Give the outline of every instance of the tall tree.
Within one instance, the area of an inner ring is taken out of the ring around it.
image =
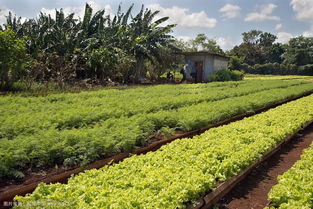
[[[196,38],[193,40],[191,40],[191,47],[193,51],[208,51],[216,53],[224,54],[223,50],[220,47],[214,39],[209,39],[206,35],[202,33],[203,34],[198,34]]]
[[[292,38],[285,46],[286,50],[286,52],[284,55],[285,63],[290,64],[294,64],[298,66],[303,65],[309,64],[313,64],[313,37],[306,37],[300,36],[296,38]]]
[[[131,15],[133,6],[131,6],[123,13],[120,5],[116,15],[110,16],[105,16],[105,11],[101,10],[93,14],[93,10],[88,3],[85,7],[85,12],[82,20],[74,18],[74,13],[67,15],[61,9],[56,11],[55,17],[42,13],[35,19],[29,19],[22,23],[20,18],[17,18],[10,14],[7,20],[7,26],[10,26],[16,33],[17,38],[27,36],[27,50],[34,58],[46,65],[49,70],[50,77],[64,75],[65,69],[72,69],[74,74],[78,71],[84,71],[80,76],[89,76],[95,78],[107,79],[104,77],[119,77],[111,74],[115,73],[115,68],[118,64],[119,60],[123,60],[123,67],[126,61],[130,62],[129,66],[133,66],[133,57],[136,61],[136,65],[131,73],[127,68],[127,77],[133,77],[136,82],[146,75],[146,71],[144,68],[144,61],[148,59],[155,62],[161,59],[160,52],[160,48],[166,47],[171,48],[174,40],[170,33],[175,25],[166,25],[167,17],[156,19],[159,12],[146,9],[143,6],[137,15]],[[69,75],[73,76],[73,72]]]
[[[242,33],[243,39],[243,43],[256,45],[259,44],[260,40],[260,36],[262,33],[262,31],[258,30],[250,30],[252,31]]]
[[[145,77],[146,72],[144,68],[144,62],[147,58],[153,62],[153,57],[159,59],[160,47],[175,47],[171,44],[175,41],[172,36],[167,34],[175,27],[175,25],[159,26],[168,20],[168,17],[165,17],[155,20],[155,18],[160,11],[152,11],[148,9],[145,9],[143,5],[142,6],[140,12],[133,18],[130,24],[131,36],[132,42],[132,46],[131,50],[136,59],[136,71],[134,81],[138,82]]]
[[[16,39],[16,34],[10,29],[8,28],[4,31],[0,31],[0,89],[7,89],[11,88],[14,81],[18,80],[19,76],[23,71],[28,58],[26,53],[25,40],[23,39]]]
[[[281,63],[282,61],[281,57],[284,52],[283,48],[281,44],[276,44],[275,41],[278,38],[272,34],[267,32],[263,32],[259,30],[250,30],[252,31],[242,33],[243,38],[243,42],[239,46],[235,46],[231,51],[230,54],[239,57],[246,63],[250,65],[261,64],[272,62],[276,62]]]

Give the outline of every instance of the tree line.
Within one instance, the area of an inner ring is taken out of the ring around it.
[[[204,34],[198,34],[194,39],[187,41],[177,41],[179,42],[178,46],[185,51],[209,51],[230,56],[229,69],[232,70],[240,70],[247,73],[260,74],[298,75],[313,75],[313,37],[308,37],[300,36],[290,39],[288,43],[284,44],[276,42],[278,37],[268,32],[264,32],[259,30],[252,30],[247,32],[242,33],[242,43],[234,47],[228,51],[223,51],[214,39],[210,39]]]
[[[300,36],[290,39],[288,43],[285,44],[277,43],[277,36],[270,33],[257,30],[252,30],[242,34],[243,40],[241,44],[235,47],[227,53],[231,57],[230,64],[230,68],[243,70],[248,73],[259,74],[294,75],[313,75],[313,37],[308,37]]]
[[[163,25],[169,17],[156,18],[159,12],[148,9],[143,6],[137,14],[133,15],[133,5],[124,12],[120,5],[115,16],[105,15],[105,10],[101,10],[94,13],[90,5],[86,4],[83,19],[76,19],[74,13],[67,15],[61,9],[56,11],[55,18],[41,12],[37,18],[24,21],[10,13],[4,26],[0,28],[0,51],[1,57],[0,88],[10,88],[15,81],[22,80],[31,85],[34,81],[41,82],[52,81],[61,85],[82,80],[99,83],[114,82],[124,83],[139,82],[148,74],[152,77],[161,74],[163,70],[152,66],[169,67],[167,55],[172,57],[172,50],[176,49],[174,44],[174,38],[170,33],[175,25]]]
[[[67,15],[61,10],[56,10],[54,18],[49,14],[40,13],[37,18],[24,21],[19,17],[9,14],[6,23],[0,27],[0,89],[10,89],[16,81],[24,83],[28,89],[34,83],[47,83],[52,82],[56,83],[61,87],[65,84],[99,84],[118,83],[122,84],[142,82],[146,79],[157,80],[167,71],[178,71],[185,64],[182,56],[176,54],[177,51],[209,51],[230,56],[229,69],[243,71],[247,73],[266,74],[290,74],[313,75],[313,38],[300,36],[292,39],[286,44],[276,43],[277,37],[270,33],[257,30],[242,33],[242,43],[228,51],[223,51],[216,41],[208,38],[205,34],[198,34],[196,38],[189,41],[176,40],[171,34],[175,25],[166,23],[168,16],[157,19],[158,11],[152,11],[142,6],[138,14],[133,14],[133,6],[130,6],[124,13],[120,5],[115,15],[106,15],[104,10],[94,12],[90,5],[86,4],[83,18],[76,19],[74,13]]]

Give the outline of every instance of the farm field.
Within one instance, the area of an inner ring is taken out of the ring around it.
[[[289,138],[275,149],[270,152],[270,156],[264,157],[261,162],[256,162],[257,166],[254,166],[253,170],[247,173],[243,180],[238,183],[224,196],[214,205],[220,209],[236,209],[240,208],[247,209],[263,209],[274,204],[269,201],[268,196],[270,191],[274,186],[278,184],[278,178],[290,169],[295,163],[301,159],[301,155],[313,144],[313,122],[304,127],[292,137]],[[288,192],[292,190],[284,190]],[[298,207],[290,207],[294,209]],[[292,184],[297,187],[297,184]],[[278,208],[277,204],[274,205]]]
[[[145,146],[153,135],[162,133],[168,136],[174,134],[176,130],[189,131],[209,125],[230,117],[287,99],[313,91],[313,84],[305,81],[284,81],[280,80],[264,81],[248,81],[187,85],[166,85],[124,90],[105,90],[94,92],[85,92],[77,94],[62,94],[43,97],[23,97],[5,96],[0,98],[0,108],[1,122],[0,131],[1,135],[0,146],[0,178],[22,178],[25,169],[42,169],[52,167],[56,165],[73,166],[85,165],[95,160],[104,158],[120,152],[129,151],[138,146]]]
[[[311,81],[313,80],[313,76],[309,76],[293,75],[263,75],[247,74],[244,79],[245,80],[307,80]]]
[[[15,198],[22,204],[18,208],[26,208],[28,204],[39,208],[48,201],[52,208],[64,208],[64,203],[67,207],[76,208],[108,208],[113,206],[117,208],[184,208],[196,200],[207,191],[213,191],[219,183],[226,181],[256,161],[262,158],[263,154],[270,150],[287,137],[296,133],[306,124],[313,120],[313,105],[307,105],[313,102],[313,96],[311,95],[283,105],[260,114],[220,127],[212,129],[192,139],[181,139],[164,146],[160,150],[143,155],[131,157],[120,163],[97,170],[91,170],[69,179],[68,184],[54,184],[48,185],[42,184],[30,195]],[[310,155],[310,151],[305,153]]]
[[[92,126],[96,123],[112,118],[129,117],[140,114],[174,109],[203,102],[215,101],[233,97],[241,96],[266,90],[290,86],[294,86],[306,83],[297,81],[289,82],[282,82],[261,81],[257,82],[232,82],[225,84],[194,85],[182,87],[166,86],[162,86],[130,89],[122,91],[118,90],[106,90],[94,92],[89,92],[77,94],[68,94],[54,95],[46,97],[29,98],[17,97],[5,97],[1,98],[1,116],[3,116],[1,123],[0,134],[2,137],[13,138],[19,135],[33,134],[41,130],[45,130],[53,128],[59,130]],[[13,120],[17,112],[22,120]]]
[[[0,8],[0,209],[183,209],[313,209],[313,15],[313,0],[265,1],[244,3],[240,1],[216,1],[209,4],[196,4],[190,1],[41,1],[2,0]]]
[[[268,200],[272,203],[272,208],[291,208],[313,208],[313,203],[312,201],[313,193],[313,145],[312,143],[311,146],[305,150],[301,157],[301,160],[298,161],[293,165],[294,166],[278,178],[278,184],[273,187],[270,192]]]

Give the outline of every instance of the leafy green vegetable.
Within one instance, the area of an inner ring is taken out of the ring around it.
[[[0,97],[0,138],[7,138],[11,139],[20,135],[30,135],[38,132],[42,130],[53,129],[62,130],[92,126],[97,123],[111,118],[130,117],[139,114],[155,112],[166,110],[171,110],[204,102],[216,101],[228,98],[236,97],[271,89],[284,88],[303,84],[306,82],[300,81],[246,81],[242,82],[229,82],[222,85],[210,84],[181,85],[177,87],[167,85],[144,88],[138,88],[120,91],[121,90],[107,90],[95,92],[88,92],[77,94],[66,94],[54,95],[46,97],[31,98],[11,97]]]
[[[313,208],[313,144],[305,150],[301,157],[301,160],[298,161],[293,165],[294,166],[282,175],[278,177],[278,184],[273,187],[269,193],[268,199],[276,208],[287,209],[295,209],[299,208],[304,209],[308,208]]]
[[[133,156],[120,163],[97,170],[90,170],[70,178],[67,184],[40,184],[34,192],[24,197],[15,197],[22,204],[15,208],[29,208],[28,204],[32,204],[32,208],[152,208],[185,208],[187,203],[191,203],[207,191],[213,191],[218,184],[227,180],[261,158],[265,153],[273,148],[288,136],[297,132],[307,123],[313,119],[313,105],[307,105],[313,103],[313,96],[309,96],[270,110],[264,113],[235,122],[228,125],[212,129],[192,139],[181,139],[166,145],[157,151],[138,156]],[[65,202],[69,205],[59,205]],[[46,203],[53,202],[52,206]]]
[[[0,178],[14,177],[17,175],[12,175],[12,171],[18,171],[22,172],[26,169],[33,168],[53,167],[57,165],[73,166],[78,165],[80,166],[85,165],[97,159],[101,159],[112,155],[116,153],[132,150],[135,146],[141,146],[146,144],[149,137],[161,131],[168,135],[175,129],[188,131],[203,127],[217,122],[235,115],[254,110],[259,108],[285,99],[294,97],[313,90],[313,84],[308,83],[270,82],[266,82],[259,86],[260,89],[263,89],[265,84],[273,88],[268,90],[256,90],[258,87],[251,84],[249,88],[244,84],[231,83],[224,83],[228,87],[213,85],[212,92],[205,88],[210,84],[199,85],[195,85],[196,89],[192,89],[193,85],[189,86],[182,86],[182,92],[175,92],[182,96],[186,95],[186,102],[190,95],[197,96],[194,98],[211,97],[210,101],[204,101],[193,104],[179,106],[175,101],[183,105],[185,96],[177,100],[167,98],[166,102],[163,98],[158,99],[168,106],[173,101],[174,108],[147,112],[143,111],[154,106],[138,105],[138,112],[142,107],[142,112],[128,116],[112,117],[98,122],[90,126],[73,129],[69,128],[60,130],[52,127],[42,130],[37,130],[32,134],[24,134],[18,135],[12,138],[4,138],[0,139]],[[65,103],[71,103],[66,96],[73,97],[78,96],[70,94],[64,96],[60,95],[41,99],[51,100],[55,102],[55,99]],[[86,97],[85,101],[88,101],[89,96],[101,94],[93,91],[91,95],[82,93],[82,97]],[[171,92],[169,86],[158,86],[151,88],[162,89],[161,95],[166,88]],[[146,88],[133,89],[135,92],[142,91],[146,92]],[[206,89],[207,93],[195,90],[199,88]],[[235,95],[229,95],[226,99],[227,91],[231,92]],[[230,91],[230,89],[234,89],[239,92]],[[145,104],[149,104],[149,98],[145,98],[148,100]],[[186,93],[181,93],[188,90],[190,94]],[[127,103],[122,104],[127,108]],[[113,109],[116,107],[110,103]],[[10,124],[9,127],[16,128]],[[103,100],[99,98],[99,103]],[[54,113],[58,116],[58,111]],[[198,94],[192,94],[194,91]],[[48,114],[43,111],[42,114]],[[122,108],[123,106],[116,105]]]

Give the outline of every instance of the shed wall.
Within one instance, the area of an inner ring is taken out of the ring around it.
[[[228,60],[224,58],[218,56],[210,55],[189,55],[185,57],[186,64],[188,64],[188,69],[186,77],[189,79],[191,79],[191,77],[190,73],[195,73],[196,71],[196,69],[195,62],[199,61],[203,61],[203,80],[204,82],[208,82],[209,75],[216,71],[227,68],[228,62]]]
[[[226,69],[228,64],[228,60],[224,58],[215,56],[214,59],[214,71],[217,71],[222,69]]]
[[[214,69],[214,56],[210,55],[207,55],[205,59],[205,63],[204,70],[203,80],[204,82],[208,82],[208,78],[211,73],[213,73]]]

